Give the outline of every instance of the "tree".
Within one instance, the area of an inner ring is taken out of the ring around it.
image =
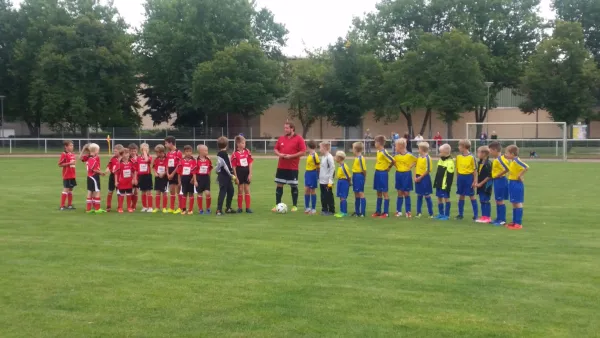
[[[586,48],[591,52],[595,59],[597,64],[600,64],[600,2],[592,0],[552,0],[552,7],[555,11],[558,19],[564,21],[579,22],[582,26]]]
[[[558,21],[552,36],[544,40],[531,58],[524,75],[521,89],[528,100],[521,108],[526,113],[530,113],[540,109],[546,109],[554,121],[565,122],[569,125],[576,123],[579,119],[589,116],[595,103],[594,93],[598,86],[598,70],[596,65],[585,46],[583,30],[580,23]]]
[[[0,95],[8,95],[14,87],[12,78],[10,75],[9,67],[11,66],[11,60],[15,45],[19,37],[19,33],[17,27],[17,11],[13,9],[10,1],[4,0],[0,0],[0,80]]]
[[[318,118],[322,117],[322,113],[324,109],[324,104],[321,97],[320,90],[324,84],[324,77],[328,70],[328,64],[321,54],[304,59],[298,60],[292,63],[292,77],[290,85],[290,91],[288,95],[289,109],[290,117],[298,119],[302,126],[304,139],[311,127]]]
[[[194,104],[202,111],[210,115],[216,116],[220,114],[237,113],[244,117],[247,123],[253,117],[261,115],[276,99],[285,95],[285,89],[282,77],[280,64],[273,60],[268,59],[260,47],[243,41],[238,46],[228,47],[215,55],[213,60],[204,62],[198,65],[193,77],[193,96]]]

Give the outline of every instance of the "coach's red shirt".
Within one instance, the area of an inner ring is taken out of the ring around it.
[[[213,168],[212,163],[212,161],[207,157],[203,159],[199,157],[197,159],[197,169],[196,173],[199,175],[205,176],[210,175],[211,172]]]
[[[306,151],[306,147],[304,139],[301,136],[294,133],[291,137],[285,136],[281,136],[278,140],[275,149],[279,151],[280,153],[288,155],[292,155],[297,153]],[[279,158],[278,165],[278,169],[298,170],[299,168],[300,157],[296,158],[290,159]]]
[[[253,163],[253,159],[251,154],[249,150],[248,149],[244,149],[241,151],[236,151],[232,154],[231,159],[231,163],[232,167],[249,167],[249,165]]]
[[[133,179],[136,174],[136,163],[129,161],[127,162],[119,162],[116,168],[115,173],[117,180],[116,179],[118,189],[133,189]]]
[[[194,175],[196,172],[196,160],[192,158],[184,158],[186,159],[182,159],[178,167],[177,166],[178,174],[181,176],[187,176]]]
[[[182,152],[176,149],[177,150],[167,152],[167,166],[170,170],[171,169],[178,167],[180,162],[183,158],[183,156]]]
[[[114,173],[120,161],[119,157],[117,156],[112,156],[108,163],[107,168],[111,173]]]
[[[67,179],[75,179],[76,177],[76,167],[73,163],[73,165],[65,166],[62,167],[62,178],[66,180]],[[59,165],[69,163],[76,160],[76,155],[72,153],[64,152],[63,152],[59,160]]]
[[[153,167],[154,171],[158,174],[165,174],[168,172],[166,171],[167,165],[167,158],[165,157],[158,157],[154,159]]]
[[[152,158],[149,154],[146,161],[143,156],[138,156],[137,159],[136,166],[136,170],[138,175],[146,175],[151,173],[152,159]]]
[[[86,162],[87,176],[92,178],[95,174],[96,176],[96,171],[99,171],[101,166],[100,161],[100,157],[98,156],[87,156],[87,155],[82,157],[82,162]]]

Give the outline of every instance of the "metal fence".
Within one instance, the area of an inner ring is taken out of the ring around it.
[[[576,140],[567,140],[566,144],[562,139],[499,139],[503,146],[514,144],[520,148],[521,157],[526,158],[531,156],[548,159],[563,159],[563,147],[567,147],[567,158],[579,158],[600,159],[600,139]],[[63,150],[63,139],[55,138],[2,138],[0,142],[0,154],[42,154],[57,153]],[[354,142],[364,142],[366,155],[372,154],[375,150],[371,141],[366,142],[362,139],[330,139],[328,140],[314,140],[318,142],[324,141],[332,143],[332,151],[343,150],[350,154]],[[276,138],[262,139],[254,139],[247,137],[246,146],[255,154],[272,155],[276,142]],[[148,143],[152,150],[156,145],[164,143],[164,138],[146,138],[142,137],[130,138],[110,138],[111,148],[116,144],[127,145],[131,143],[139,144]],[[177,139],[177,144],[181,148],[185,145],[190,145],[195,148],[201,144],[207,145],[212,153],[216,152],[217,146],[216,139],[194,138]],[[107,138],[78,138],[73,140],[76,149],[80,149],[87,143],[93,142],[99,144],[103,153],[107,154],[108,146]],[[457,152],[459,139],[442,140],[442,142],[450,144],[454,152]],[[471,139],[473,151],[483,143],[477,139]],[[436,154],[435,140],[423,140],[431,144],[432,154]],[[417,152],[416,140],[411,142],[413,152]],[[230,150],[234,147],[233,140],[230,140]],[[388,141],[387,148],[391,151],[391,145]]]

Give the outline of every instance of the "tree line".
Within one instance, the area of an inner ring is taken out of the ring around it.
[[[381,0],[374,12],[355,18],[347,34],[323,49],[306,51],[307,57],[290,59],[282,54],[288,31],[267,8],[259,8],[250,0],[145,0],[145,23],[136,31],[127,25],[111,2],[106,3],[95,0],[25,0],[18,9],[7,0],[0,0],[0,95],[6,95],[5,119],[23,120],[35,135],[43,123],[56,130],[84,130],[90,127],[126,127],[140,125],[138,96],[148,99],[144,111],[156,123],[171,122],[179,126],[218,125],[225,114],[237,114],[248,121],[277,101],[289,103],[289,115],[300,120],[305,134],[316,120],[325,119],[338,126],[357,127],[367,112],[373,112],[376,119],[388,122],[404,120],[413,134],[423,133],[434,113],[447,124],[450,138],[453,123],[464,114],[473,114],[477,122],[483,122],[499,91],[508,87],[525,98],[520,110],[529,114],[541,109],[547,110],[553,119],[570,123],[597,118],[595,110],[600,93],[598,64],[600,60],[600,1],[552,0],[558,20],[546,21],[539,14],[540,0]],[[421,109],[426,111],[423,121],[415,121],[413,112]]]

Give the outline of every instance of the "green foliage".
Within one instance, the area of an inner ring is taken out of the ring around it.
[[[581,25],[577,23],[558,21],[553,35],[542,42],[533,56],[522,80],[522,91],[529,100],[521,107],[524,112],[529,113],[539,109],[544,109],[548,111],[554,121],[575,124],[580,118],[588,117],[595,102],[594,93],[598,86],[598,70],[594,61],[587,50],[584,43],[584,36]]]
[[[0,0],[0,95],[8,95],[14,87],[13,79],[10,75],[9,70],[12,54],[19,35],[17,23],[17,12],[12,6],[10,2],[6,0]]]
[[[198,109],[210,115],[216,116],[229,113],[238,113],[248,121],[250,118],[261,115],[275,100],[285,94],[280,64],[276,61],[270,60],[258,46],[243,42],[237,46],[227,47],[222,52],[217,52],[213,60],[199,64],[193,76],[193,100]]]
[[[552,0],[552,6],[556,13],[558,19],[565,21],[578,22],[582,25],[585,44],[587,48],[592,54],[599,65],[600,63],[600,1],[590,0]]]

